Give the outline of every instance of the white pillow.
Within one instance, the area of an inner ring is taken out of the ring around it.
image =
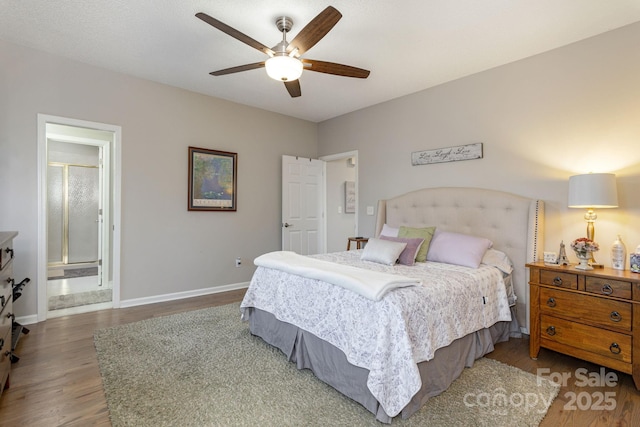
[[[362,260],[375,262],[387,265],[394,265],[407,244],[406,243],[396,242],[372,238],[370,238],[365,247],[361,256]]]
[[[506,254],[504,252],[493,249],[488,249],[484,255],[482,259],[481,263],[495,267],[502,271],[505,275],[511,274],[513,270],[513,264]]]
[[[393,237],[398,237],[399,232],[399,228],[392,227],[385,223],[378,237],[382,236]]]
[[[427,261],[439,262],[465,266],[473,268],[478,268],[487,250],[492,247],[493,242],[487,239],[459,233],[447,232],[436,229],[433,237],[431,241],[427,255]]]

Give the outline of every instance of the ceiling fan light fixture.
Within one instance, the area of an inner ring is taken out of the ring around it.
[[[301,76],[303,69],[303,65],[301,61],[296,58],[286,55],[278,55],[267,59],[265,65],[266,71],[269,77],[275,80],[284,82],[297,80]]]

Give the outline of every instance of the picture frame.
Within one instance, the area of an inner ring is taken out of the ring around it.
[[[355,181],[345,181],[345,213],[355,213]]]
[[[188,147],[188,211],[237,211],[237,153],[194,147]]]

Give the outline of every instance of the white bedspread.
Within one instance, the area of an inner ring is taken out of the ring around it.
[[[379,300],[389,291],[396,288],[419,285],[420,281],[416,279],[394,274],[373,271],[358,267],[335,263],[308,256],[303,256],[291,251],[278,251],[268,253],[260,256],[254,260],[254,265],[275,269],[308,278],[320,280],[339,286],[357,293],[371,300]]]
[[[477,269],[438,263],[419,263],[411,267],[399,265],[389,266],[359,260],[361,251],[350,251],[315,256],[315,258],[387,273],[394,273],[421,280],[421,285],[391,290],[379,301],[371,300],[349,290],[315,279],[293,276],[289,273],[258,266],[240,308],[255,307],[274,314],[277,319],[296,325],[341,349],[351,364],[370,370],[367,386],[389,416],[396,416],[422,386],[417,363],[432,359],[436,350],[472,332],[490,326],[499,321],[510,321],[511,317],[502,274],[497,268],[482,265]]]

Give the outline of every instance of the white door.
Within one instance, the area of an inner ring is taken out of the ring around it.
[[[325,248],[323,227],[324,169],[324,162],[316,159],[302,158],[284,155],[282,159],[282,249],[295,252],[304,255],[310,255],[324,252]]]

